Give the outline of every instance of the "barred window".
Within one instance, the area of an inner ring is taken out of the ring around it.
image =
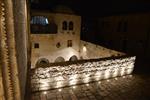
[[[34,43],[34,48],[39,48],[39,43]]]
[[[49,24],[48,20],[49,19],[43,16],[33,16],[31,20],[31,24],[46,25]]]
[[[68,40],[67,42],[67,46],[70,47],[72,47],[72,40]]]

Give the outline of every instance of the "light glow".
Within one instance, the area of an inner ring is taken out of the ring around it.
[[[56,84],[57,88],[62,87],[63,83],[61,82],[57,82],[57,86]]]
[[[77,86],[73,86],[73,89],[77,88],[75,87]]]
[[[107,71],[105,71],[105,77],[103,78],[108,79],[110,77],[110,73],[109,70]]]
[[[87,50],[86,46],[83,46],[83,52],[86,52]]]
[[[125,68],[122,68],[121,72],[121,76],[123,76],[125,73]]]
[[[100,84],[101,84],[101,81],[97,82]]]
[[[84,81],[84,83],[88,83],[90,78],[87,76],[83,79]]]
[[[46,19],[46,24],[49,24],[47,17]]]
[[[61,89],[57,90],[60,92],[63,90]]]
[[[130,75],[128,76],[131,78],[134,76]]]
[[[109,78],[107,81],[108,82],[110,82]]]
[[[53,66],[45,68],[38,68],[34,70],[34,74],[31,75],[32,92],[33,91],[46,90],[48,89],[55,88],[60,88],[66,86],[70,86],[82,83],[88,83],[92,81],[99,81],[103,79],[108,79],[105,81],[110,82],[109,78],[115,78],[115,80],[118,80],[117,76],[124,76],[121,78],[125,78],[127,77],[123,75],[129,75],[128,78],[132,77],[132,75],[130,75],[132,72],[134,68],[135,57],[129,57],[127,58],[113,59],[102,61],[89,62],[85,62],[80,64],[75,64],[60,66]],[[86,86],[89,86],[89,84],[86,84]],[[34,88],[35,86],[39,88]],[[101,83],[99,82],[98,82],[99,84]],[[71,87],[74,88],[76,87]],[[59,91],[61,91],[60,89]]]
[[[46,90],[44,93],[45,94],[47,94]]]
[[[118,78],[115,78],[115,80],[118,80]]]

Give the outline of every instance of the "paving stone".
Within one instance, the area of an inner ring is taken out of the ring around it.
[[[89,86],[86,85],[88,84],[76,85],[75,84],[75,88],[71,87],[69,87],[61,88],[61,91],[58,90],[60,89],[56,89],[47,91],[47,94],[42,94],[45,92],[36,92],[32,93],[31,98],[31,100],[150,100],[150,91],[149,93],[150,87],[150,78],[149,76],[141,75],[133,75],[133,77],[132,78],[127,76],[125,78],[121,77],[118,78],[118,80],[112,79],[114,78],[110,79],[109,78],[110,82],[105,81],[107,80],[102,80],[100,84],[97,82],[89,83]],[[36,86],[35,87],[36,89]]]

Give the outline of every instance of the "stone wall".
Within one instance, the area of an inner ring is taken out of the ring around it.
[[[72,65],[69,61],[69,64],[59,65],[54,65],[49,67],[32,69],[31,80],[32,91],[35,91],[44,90],[57,88],[74,85],[78,84],[87,83],[94,81],[103,80],[101,79],[106,79],[118,76],[122,76],[124,75],[131,74],[134,68],[135,58],[137,57],[129,57],[125,56],[121,57],[100,59],[86,60],[84,61],[72,62]]]
[[[98,29],[100,29],[99,33],[97,34],[99,37],[99,39],[103,39],[104,42],[102,42],[106,44],[104,45],[108,45],[117,50],[125,52],[129,54],[140,56],[141,56],[145,57],[150,55],[150,41],[149,36],[150,36],[149,32],[150,22],[150,13],[148,12],[137,12],[139,13],[135,13],[125,14],[115,15],[104,17],[99,19],[98,23],[99,23]],[[119,23],[123,25],[120,25],[120,28],[118,27]],[[109,24],[109,26],[108,28],[106,24]]]
[[[78,49],[75,49],[73,45],[73,47],[65,47],[66,45],[64,47],[58,48],[57,48],[54,46],[55,36],[50,35],[36,34],[32,34],[32,40],[34,40],[38,39],[38,40],[40,43],[40,48],[36,49],[34,49],[34,45],[32,43],[32,63],[31,68],[35,68],[35,66],[39,59],[44,58],[48,59],[50,61],[48,62],[54,63],[57,58],[60,57],[62,57],[66,60],[64,61],[69,61],[70,58],[75,55],[79,59],[93,59],[109,57],[116,56],[121,56],[126,54],[121,52],[120,52],[103,47],[92,43],[80,40],[80,43],[78,45],[79,47]],[[60,40],[65,39],[66,41],[65,37],[61,39],[58,40]],[[54,45],[50,45],[51,42]],[[49,48],[46,47],[49,45]],[[76,46],[77,46],[77,44],[75,45]],[[73,44],[75,44],[74,42]],[[78,50],[79,49],[81,50]]]
[[[124,53],[120,52],[106,48],[102,46],[94,44],[89,42],[83,41],[81,39],[80,44],[80,57],[83,59],[91,59],[102,58],[116,56],[121,56],[126,54]]]

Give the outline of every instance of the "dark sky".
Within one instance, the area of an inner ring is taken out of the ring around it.
[[[137,12],[150,11],[150,0],[39,0],[40,1],[36,3],[32,3],[31,6],[31,8],[38,9],[45,9],[47,10],[52,8],[57,5],[65,5],[73,9],[76,13],[81,15],[84,16],[102,16],[114,14],[127,13],[133,12]],[[37,0],[35,0],[35,1],[39,1]]]

